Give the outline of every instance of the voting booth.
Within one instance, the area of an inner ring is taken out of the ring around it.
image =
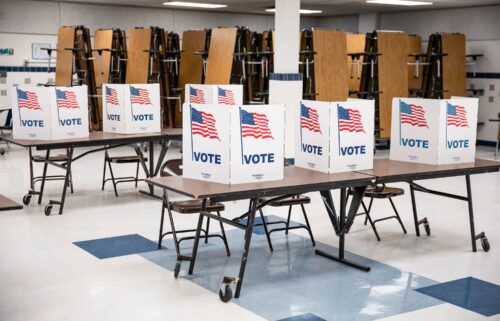
[[[186,103],[183,107],[183,177],[227,184],[235,184],[279,180],[283,180],[284,170],[284,105],[240,105],[236,106],[191,104]]]
[[[214,90],[213,85],[188,84],[186,83],[185,90],[185,103],[198,104],[217,104],[213,99]]]
[[[243,85],[209,85],[187,84],[185,88],[185,103],[200,104],[230,105],[243,105]]]
[[[304,100],[300,102],[300,112],[296,117],[296,135],[295,162],[296,166],[328,173],[370,169],[373,168],[374,101],[357,99],[340,102],[325,102]]]
[[[435,165],[473,162],[475,158],[476,135],[478,108],[478,98],[451,97],[452,99],[439,100],[435,99],[407,98],[394,98],[392,108],[392,126],[390,159],[395,160],[429,164]]]
[[[161,131],[161,113],[159,84],[103,84],[102,107],[103,105],[103,131],[124,134],[159,132]]]
[[[11,95],[13,116],[13,138],[20,139],[48,140],[85,137],[89,135],[87,90],[87,86],[61,87],[30,87],[21,86],[17,87],[13,87],[13,94]]]

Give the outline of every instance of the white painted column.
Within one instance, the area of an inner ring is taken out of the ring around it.
[[[296,120],[300,110],[299,108],[302,97],[302,75],[298,73],[298,69],[300,42],[300,0],[275,0],[275,19],[274,48],[274,73],[270,75],[269,92],[269,104],[285,104],[285,158],[294,158]]]
[[[298,73],[299,49],[300,15],[300,0],[275,0],[275,21],[274,58],[274,73]]]

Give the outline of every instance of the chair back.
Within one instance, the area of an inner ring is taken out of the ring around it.
[[[182,159],[170,159],[165,162],[162,166],[160,170],[160,175],[161,177],[170,176],[181,176],[183,172],[182,169]]]

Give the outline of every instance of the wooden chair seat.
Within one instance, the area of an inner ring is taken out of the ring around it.
[[[67,155],[61,154],[60,155],[56,155],[52,156],[49,157],[49,161],[58,162],[64,162],[68,161],[68,159]],[[32,157],[32,161],[37,163],[44,162],[45,160],[45,156],[39,155],[33,155]]]
[[[404,189],[392,187],[377,187],[373,188],[368,188],[365,193],[365,197],[381,199],[394,197],[397,196],[404,195]]]
[[[308,196],[304,196],[300,195],[300,196],[293,198],[288,198],[271,202],[267,206],[278,207],[288,206],[295,205],[308,204],[312,201],[311,200]],[[265,198],[261,198],[261,203],[267,200],[269,200]]]
[[[140,161],[139,157],[137,156],[112,156],[114,157],[109,157],[109,161],[112,163],[136,163]],[[147,161],[147,158],[144,158],[144,161]]]
[[[175,212],[183,214],[191,214],[200,213],[202,202],[202,200],[189,200],[185,201],[180,201],[170,202],[170,209]],[[213,203],[207,202],[205,210],[209,212],[217,212],[224,211],[225,207],[223,203]]]

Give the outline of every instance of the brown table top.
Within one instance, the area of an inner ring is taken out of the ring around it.
[[[359,173],[375,176],[379,182],[393,182],[406,181],[463,175],[467,173],[470,174],[475,174],[491,172],[498,172],[500,167],[500,162],[491,161],[487,160],[477,159],[472,163],[453,164],[441,165],[431,165],[398,161],[395,161],[387,159],[376,159],[374,162],[374,168],[371,170],[359,171]]]
[[[367,185],[373,181],[373,176],[360,173],[351,172],[328,174],[292,166],[285,167],[284,180],[258,183],[238,184],[230,185],[183,178],[180,176],[158,177],[148,179],[145,181],[161,188],[172,191],[197,199],[208,198],[225,201],[261,197],[291,194],[297,194],[323,190],[328,190],[336,188],[350,187]]]
[[[23,207],[21,204],[17,203],[10,199],[0,194],[0,211],[12,210],[16,210],[24,208]]]
[[[158,133],[121,134],[98,131],[90,132],[88,137],[57,140],[35,140],[17,139],[7,136],[2,136],[1,139],[23,147],[35,147],[38,149],[49,149],[73,147],[80,147],[100,145],[137,143],[147,141],[153,141],[165,139],[182,139],[182,128],[173,128],[171,129],[165,129]]]

